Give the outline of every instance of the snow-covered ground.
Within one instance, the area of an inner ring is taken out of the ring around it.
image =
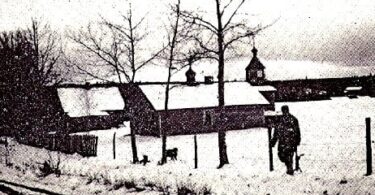
[[[356,99],[350,99],[344,97],[323,101],[283,103],[279,103],[275,106],[279,109],[281,105],[288,104],[292,113],[299,119],[302,136],[302,142],[298,152],[304,154],[300,162],[303,172],[292,177],[285,174],[285,167],[278,161],[276,148],[273,149],[274,155],[275,171],[269,172],[268,154],[267,129],[259,128],[237,131],[231,131],[227,133],[227,142],[230,164],[221,169],[216,169],[218,162],[217,133],[205,134],[198,135],[199,169],[194,169],[193,135],[174,136],[168,137],[167,146],[171,148],[175,147],[179,148],[178,160],[174,162],[170,161],[165,166],[158,166],[157,162],[161,156],[161,139],[153,137],[137,136],[137,143],[139,156],[148,155],[151,161],[147,166],[131,164],[130,138],[124,128],[105,131],[89,132],[99,136],[98,157],[84,158],[77,155],[62,155],[62,171],[64,175],[79,176],[97,181],[102,184],[114,185],[122,181],[131,181],[140,186],[154,186],[176,192],[177,188],[183,186],[202,192],[206,188],[216,194],[323,194],[325,190],[329,194],[367,194],[375,191],[375,180],[374,176],[365,177],[366,170],[365,131],[365,117],[370,117],[375,121],[375,98],[363,97]],[[17,145],[12,153],[14,163],[21,167],[26,167],[48,158],[47,151],[25,146]],[[116,132],[116,159],[113,159],[112,148],[113,132]],[[68,179],[62,179],[55,182],[72,182]],[[157,188],[149,188],[147,192]],[[58,154],[50,152],[53,156]],[[91,188],[89,183],[86,188]],[[371,137],[375,138],[375,132]]]

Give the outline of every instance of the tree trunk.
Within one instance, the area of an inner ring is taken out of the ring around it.
[[[115,70],[116,71],[119,81],[120,85],[122,83],[121,74],[117,64],[116,63]]]
[[[219,106],[219,112],[220,112],[218,120],[214,123],[219,124],[221,124],[221,121],[223,121],[222,116],[223,109],[225,104],[224,97],[224,48],[223,43],[224,45],[224,39],[222,23],[222,17],[220,9],[220,1],[216,0],[217,15],[218,23],[217,39],[218,41],[218,92],[219,98],[218,96]],[[226,132],[222,128],[220,125],[215,125],[218,131],[219,158],[220,162],[218,168],[222,168],[225,164],[229,164],[228,157],[227,158],[226,139]]]
[[[136,142],[136,137],[134,129],[131,128],[131,143],[133,158],[133,164],[134,164],[138,163],[139,159],[138,161],[137,149]]]
[[[131,40],[130,38],[131,48],[131,59],[132,73],[131,82],[134,83],[136,71],[135,66],[135,53],[134,38],[133,33],[132,16],[132,12],[130,8],[129,20],[130,34]],[[135,131],[131,129],[131,142],[133,157],[133,164],[138,163],[137,149],[136,142],[136,138]]]
[[[161,117],[159,120],[159,128],[161,128],[162,144],[162,156],[161,163],[162,165],[166,163],[167,162],[166,151],[166,145],[167,137],[165,129],[162,127],[161,122]],[[168,111],[169,93],[169,88],[170,84],[171,74],[172,61],[170,61],[168,76],[167,84],[165,94],[165,104],[164,106],[166,114],[165,115],[166,120],[168,119],[169,115]]]
[[[229,161],[227,155],[226,137],[226,131],[222,129],[220,128],[222,127],[217,127],[218,129],[218,135],[219,153],[219,157],[220,163],[218,167],[218,168],[222,168],[225,164],[229,164]],[[220,115],[220,119],[222,118]]]
[[[164,130],[162,130],[162,154],[161,165],[165,164],[166,162],[167,164],[166,150],[166,146],[167,138],[166,134]]]
[[[130,30],[130,45],[131,43],[130,50],[130,59],[131,63],[132,75],[131,82],[134,82],[135,78],[136,71],[135,58],[135,42],[134,44],[135,38],[133,32],[134,29],[132,23],[132,11],[130,8],[129,21],[128,19]]]
[[[137,150],[136,139],[136,134],[135,129],[131,127],[133,125],[130,125],[130,130],[131,144],[133,160],[133,164],[134,164],[138,163],[139,159],[138,158]],[[132,117],[134,117],[134,115],[133,111],[130,111],[131,118]],[[126,104],[125,107],[127,106]]]
[[[133,164],[137,163],[139,161],[137,153],[136,137],[136,133],[134,129],[131,124],[130,126],[130,130],[131,144],[133,160]],[[121,92],[121,94],[125,102],[124,110],[128,111],[130,115],[131,118],[135,117],[134,116],[134,111],[129,107],[128,103],[130,102],[126,101],[127,99],[128,98],[124,96],[127,96],[132,95],[131,92],[134,89],[135,85],[134,83],[129,83],[130,89],[133,89],[128,93],[123,95]]]

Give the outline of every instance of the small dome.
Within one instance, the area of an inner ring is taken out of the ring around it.
[[[186,81],[188,85],[195,85],[195,77],[196,73],[192,70],[191,65],[185,74],[186,76],[187,81],[186,79]]]
[[[195,71],[192,70],[191,65],[187,71],[186,71],[185,75],[188,76],[195,76],[196,75]]]
[[[258,51],[254,46],[252,50],[251,50],[253,54],[253,56],[257,56],[257,53]]]
[[[255,69],[265,69],[265,67],[260,61],[257,56],[257,53],[258,51],[254,46],[252,50],[253,56],[253,57],[250,62],[246,68],[246,70]]]

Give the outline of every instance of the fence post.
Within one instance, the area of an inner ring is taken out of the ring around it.
[[[271,143],[272,129],[273,128],[269,126],[268,129],[268,137],[269,153],[269,163],[270,161],[269,167],[270,171],[273,171],[274,170],[273,163],[273,153]]]
[[[50,148],[54,151],[56,147],[56,142],[55,135],[53,135],[52,138],[52,148]]]
[[[372,174],[372,156],[371,139],[371,119],[369,118],[364,119],[366,120],[366,153],[367,171],[366,175],[368,176]]]
[[[5,150],[6,148],[5,160],[6,166],[10,165],[10,152],[8,139],[9,138],[5,137]]]
[[[197,137],[195,133],[194,138],[194,144],[195,158],[194,157],[195,163],[195,169],[199,168],[198,167],[198,153],[197,148],[198,150],[197,141]]]
[[[116,159],[116,143],[114,142],[116,142],[115,138],[116,140],[116,132],[114,132],[113,137],[113,159]]]
[[[95,153],[94,151],[95,155],[93,156],[97,156],[98,140],[98,137],[95,137]]]

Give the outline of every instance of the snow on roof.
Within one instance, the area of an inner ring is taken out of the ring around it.
[[[64,111],[68,113],[69,116],[74,117],[86,116],[95,115],[109,115],[105,110],[122,110],[125,104],[123,99],[118,88],[114,87],[105,88],[101,87],[95,88],[96,87],[88,89],[80,88],[58,88],[58,92],[59,98],[62,104]]]
[[[282,112],[281,111],[277,111],[267,110],[268,111],[264,111],[264,115],[267,116],[278,116],[282,115]]]
[[[217,82],[213,84],[202,84],[195,86],[179,85],[175,84],[171,85],[168,108],[171,109],[196,108],[205,107],[214,107],[218,106],[218,87]],[[229,83],[225,83],[225,106],[243,105],[268,104],[269,103],[264,96],[260,94],[258,89],[245,82],[233,82]],[[164,84],[154,84],[152,85],[141,85],[140,87],[153,106],[157,110],[164,110],[165,93],[166,85]]]
[[[269,85],[264,85],[266,86],[254,86],[254,88],[256,88],[260,91],[265,92],[269,92],[276,91],[278,90],[274,87]]]
[[[353,86],[349,86],[351,87],[347,87],[345,90],[345,92],[350,91],[358,91],[362,90],[362,87],[358,86],[360,87]]]

